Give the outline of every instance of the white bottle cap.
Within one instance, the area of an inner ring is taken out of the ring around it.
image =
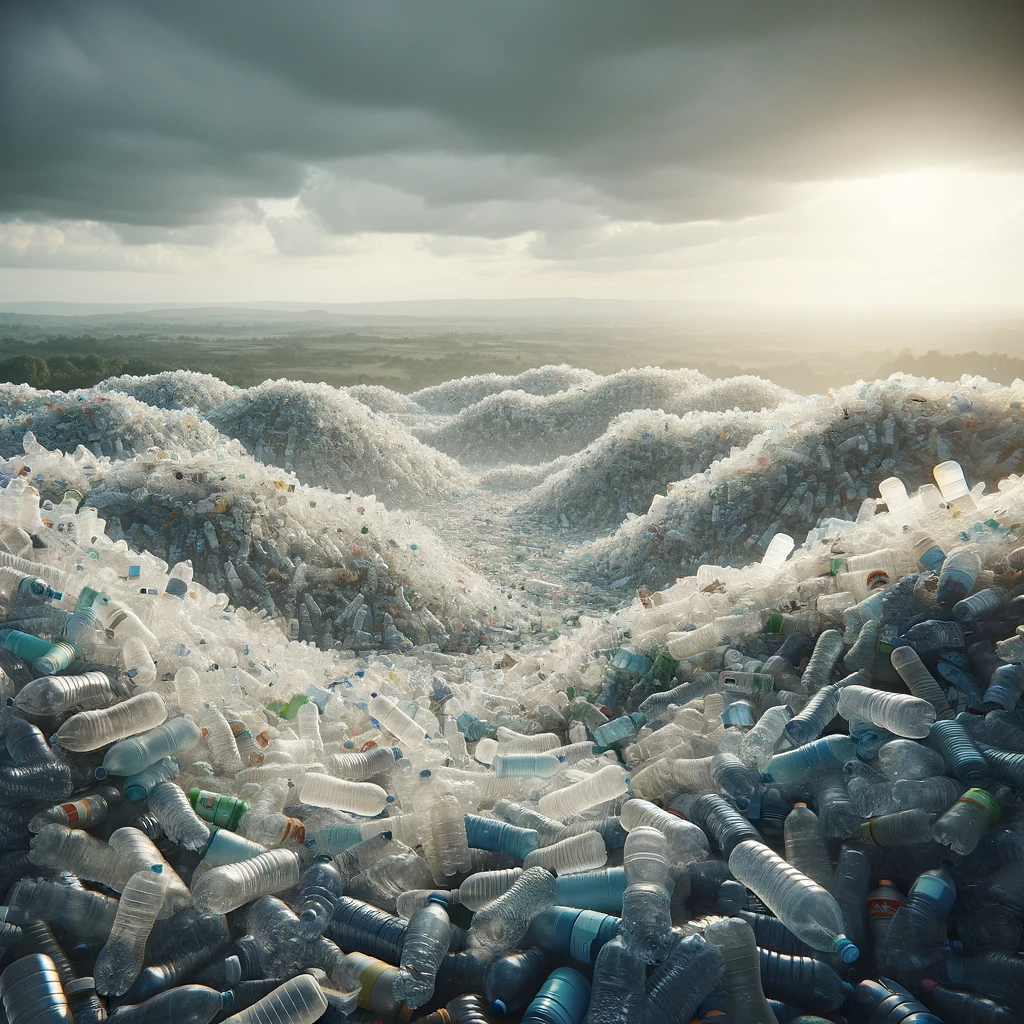
[[[906,508],[911,504],[904,482],[897,477],[890,477],[879,483],[879,494],[891,513],[896,513]]]
[[[953,502],[967,495],[969,491],[963,471],[959,463],[951,460],[936,465],[933,470],[933,475],[945,501]]]

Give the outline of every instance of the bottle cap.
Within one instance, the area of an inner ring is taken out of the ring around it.
[[[878,882],[878,887],[887,887],[894,888],[894,882],[890,879],[885,878],[881,878]]]
[[[859,951],[856,945],[844,935],[839,935],[834,941],[834,949],[844,963],[848,964],[854,962],[859,956]]]
[[[449,905],[449,901],[448,897],[441,893],[433,892],[427,897],[427,903],[435,903],[446,907]]]
[[[504,1016],[507,1012],[507,1007],[503,1000],[497,999],[491,1003],[490,1009],[495,1015]]]
[[[926,979],[921,982],[921,989],[926,997],[930,996],[937,983],[931,979]]]
[[[806,802],[795,802],[793,805],[793,809],[800,807],[806,808],[808,806]]]

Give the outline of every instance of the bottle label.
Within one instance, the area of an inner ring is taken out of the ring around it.
[[[867,906],[870,920],[889,920],[894,916],[902,904],[902,900],[891,897],[880,896],[880,897],[869,898]]]
[[[306,831],[304,823],[296,818],[286,818],[287,823],[281,841],[284,842],[293,839],[298,843],[305,843]]]
[[[782,633],[783,629],[783,618],[782,614],[776,613],[767,617],[763,630],[766,633]]]
[[[67,825],[72,828],[78,824],[88,822],[91,816],[88,804],[84,801],[73,801],[60,804],[59,808],[67,816]]]
[[[938,876],[924,874],[915,881],[910,894],[920,893],[938,902],[946,900],[951,894],[950,889],[946,882]]]
[[[1001,815],[1001,807],[992,794],[983,789],[977,788],[968,789],[956,802],[969,804],[983,811],[993,826],[998,821]]]

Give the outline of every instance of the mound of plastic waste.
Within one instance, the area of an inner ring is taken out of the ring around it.
[[[536,463],[575,453],[598,440],[616,416],[635,410],[658,410],[679,415],[692,411],[713,411],[735,409],[759,410],[776,407],[792,393],[758,377],[741,377],[716,382],[692,370],[664,370],[650,367],[625,371],[549,395],[540,396],[521,391],[507,391],[484,398],[434,432],[419,434],[425,442],[467,464],[492,466],[501,462]]]
[[[254,458],[294,473],[302,482],[341,492],[351,491],[363,495],[373,494],[390,504],[409,504],[470,488],[472,480],[457,462],[423,444],[390,417],[377,414],[342,390],[327,385],[278,380],[236,393],[234,397],[209,412],[208,419],[225,434],[239,440]]]
[[[512,1014],[531,1024],[733,1019],[746,1022],[898,1019],[933,1024],[978,1020],[1009,1024],[1024,1013],[1022,860],[1024,856],[1024,576],[1024,480],[1009,475],[991,495],[968,489],[961,467],[948,461],[933,467],[942,502],[892,476],[881,484],[887,510],[813,528],[800,546],[777,533],[762,562],[741,569],[708,565],[659,594],[645,592],[611,621],[587,618],[556,641],[456,658],[430,649],[354,660],[290,640],[274,620],[233,606],[195,580],[188,560],[171,565],[105,536],[95,512],[75,494],[41,504],[25,473],[9,477],[0,496],[0,659],[5,671],[0,794],[4,797],[0,993],[9,1021],[119,1018],[312,1024],[321,1018],[493,1022]]]
[[[607,532],[631,515],[644,514],[650,507],[653,497],[695,473],[702,474],[715,461],[744,446],[772,423],[773,413],[731,411],[690,413],[684,416],[644,411],[623,414],[589,447],[571,457],[561,459],[515,510],[528,519],[539,519],[577,531]]]
[[[379,385],[352,385],[343,389],[351,396],[374,412],[397,416],[414,414],[420,410],[416,403],[406,395],[391,390]]]
[[[776,531],[799,533],[823,518],[854,519],[882,480],[899,471],[910,486],[929,482],[933,464],[954,458],[983,480],[1018,470],[1024,458],[1024,441],[1017,426],[1024,400],[1024,385],[1005,388],[978,377],[951,384],[894,374],[888,381],[852,386],[783,406],[777,422],[740,450],[673,486],[671,493],[656,496],[649,511],[584,549],[579,555],[590,578],[625,579],[659,587],[709,561],[740,565],[762,552]],[[933,486],[925,500],[940,500]]]
[[[46,497],[59,501],[66,487],[74,488],[103,521],[106,538],[173,564],[189,559],[196,579],[237,606],[250,608],[279,621],[287,635],[326,648],[406,650],[414,643],[474,649],[490,631],[505,637],[519,614],[468,566],[454,564],[446,548],[433,534],[370,498],[346,496],[302,485],[291,476],[253,460],[234,442],[191,457],[156,450],[130,460],[95,459],[83,451],[74,457],[48,451],[28,435],[24,460],[13,460],[4,467],[8,473],[24,472]]]
[[[454,415],[490,396],[507,391],[518,391],[539,396],[550,395],[575,387],[592,385],[601,380],[600,375],[586,369],[560,364],[531,369],[517,375],[501,375],[492,373],[459,378],[415,392],[410,397],[420,408],[433,413]]]
[[[215,446],[222,438],[215,428],[194,411],[164,410],[117,392],[104,393],[98,388],[69,393],[38,391],[26,385],[0,384],[0,455],[9,457],[22,451],[22,437],[30,430],[45,447],[70,451],[82,446],[94,455],[118,459],[130,457],[151,447],[166,447],[194,453]]]
[[[155,374],[136,376],[130,375],[108,378],[96,386],[98,392],[118,392],[129,395],[148,405],[163,409],[194,409],[204,414],[231,397],[236,388],[211,375],[189,371],[168,371]]]

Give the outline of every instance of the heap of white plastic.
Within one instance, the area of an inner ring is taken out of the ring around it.
[[[193,410],[163,409],[127,395],[95,388],[67,393],[35,390],[27,385],[0,384],[0,455],[11,456],[22,450],[22,436],[30,430],[45,447],[71,452],[81,446],[96,456],[107,456],[117,459],[129,457],[151,446],[194,452],[213,447],[223,439],[209,422]]]
[[[388,509],[370,497],[347,496],[303,485],[291,475],[252,459],[233,441],[195,455],[151,451],[128,461],[97,458],[82,448],[70,455],[48,450],[28,434],[23,456],[0,465],[6,474],[22,474],[48,498],[59,501],[67,487],[77,489],[106,521],[106,535],[122,549],[145,550],[172,564],[191,558],[196,576],[214,591],[226,594],[234,605],[255,609],[279,623],[286,634],[327,648],[404,650],[414,643],[475,648],[486,634],[508,635],[504,627],[517,622],[521,615],[471,568],[453,562],[444,544],[406,515]]]
[[[693,370],[630,369],[550,395],[539,396],[522,391],[508,391],[489,396],[464,410],[438,431],[420,435],[424,441],[468,464],[491,466],[507,461],[533,463],[579,452],[602,435],[616,416],[634,410],[661,410],[679,415],[695,410],[760,409],[775,408],[792,393],[757,377],[738,377],[716,382]]]
[[[100,392],[116,391],[126,394],[154,407],[164,409],[194,409],[203,413],[227,400],[237,389],[212,375],[189,371],[166,371],[156,374],[135,376],[130,375],[108,378],[97,385],[96,390]]]
[[[240,392],[208,413],[209,420],[226,435],[238,439],[257,460],[292,471],[303,482],[335,491],[377,496],[391,505],[409,505],[470,488],[472,479],[454,460],[422,444],[394,419],[375,413],[342,390],[323,384],[276,380]]]
[[[976,377],[953,384],[894,374],[888,381],[848,386],[827,395],[798,400],[781,408],[777,422],[737,451],[673,486],[669,493],[656,496],[648,513],[623,524],[616,532],[576,552],[577,561],[592,578],[645,583],[657,590],[709,560],[738,566],[760,556],[777,531],[799,536],[823,518],[855,519],[862,503],[875,494],[880,481],[898,473],[911,488],[930,482],[933,465],[951,458],[969,467],[972,479],[986,480],[1018,470],[1024,462],[1024,440],[1019,431],[1024,381],[1007,388]]]
[[[609,532],[626,519],[647,512],[654,497],[674,484],[704,470],[736,448],[745,447],[753,437],[771,425],[774,412],[695,412],[680,416],[644,410],[624,414],[613,421],[603,435],[581,452],[549,465],[551,472],[528,494],[515,511],[527,518],[542,520],[575,531]]]

